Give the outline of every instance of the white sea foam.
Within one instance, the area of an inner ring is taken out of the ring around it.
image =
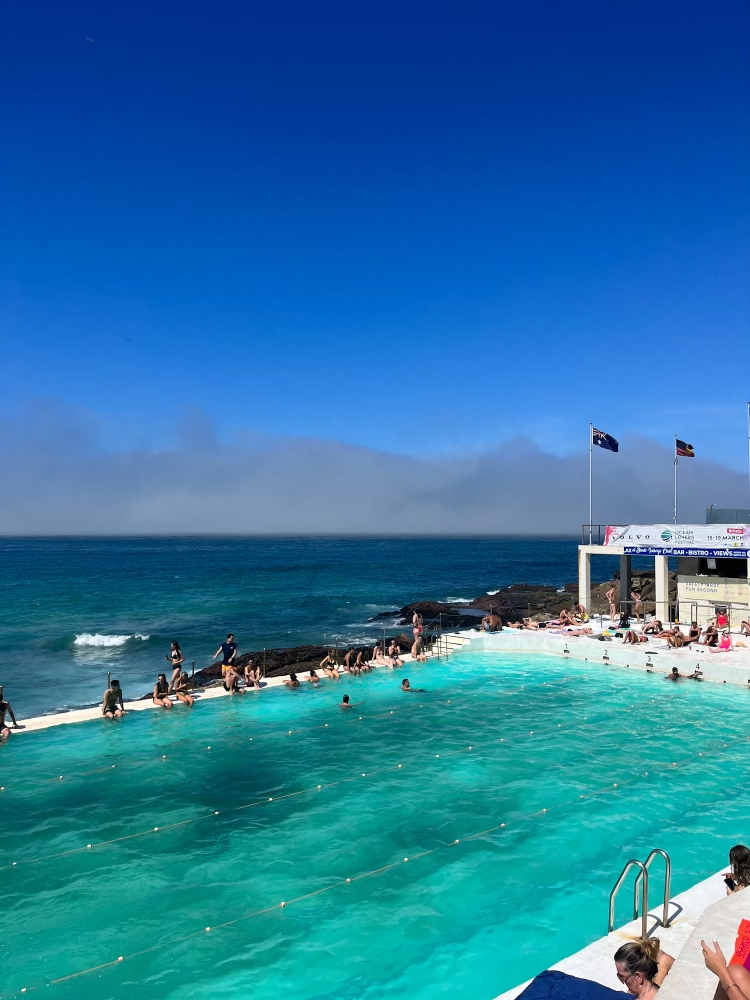
[[[497,590],[491,590],[486,592],[488,596],[493,596],[499,593],[499,589],[495,589]]]
[[[139,634],[117,635],[105,635],[97,633],[84,633],[76,635],[73,644],[78,647],[117,647],[125,645],[130,639],[142,640],[144,641],[149,639],[148,635]]]
[[[468,605],[473,603],[473,599],[458,598],[450,597],[446,597],[444,603],[453,604],[464,604]]]

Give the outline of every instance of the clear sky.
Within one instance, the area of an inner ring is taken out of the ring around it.
[[[745,403],[750,391],[750,6],[737,0],[634,0],[549,2],[260,0],[196,2],[26,2],[4,8],[0,60],[3,137],[0,285],[3,346],[0,409],[7,414],[44,399],[89,410],[109,448],[165,444],[189,407],[204,408],[225,441],[240,431],[314,437],[410,454],[484,449],[524,434],[558,455],[585,448],[589,420],[618,437],[639,433],[668,446],[676,432],[704,455],[740,470],[746,463]]]

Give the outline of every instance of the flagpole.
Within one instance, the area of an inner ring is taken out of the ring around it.
[[[591,523],[593,519],[593,507],[591,487],[593,480],[594,440],[594,425],[589,423],[589,545],[591,545]],[[747,418],[750,422],[750,402],[747,405]],[[750,438],[748,441],[748,447],[750,447]]]
[[[678,463],[677,452],[677,438],[675,434],[674,469],[674,514],[673,523],[677,524],[677,467]]]

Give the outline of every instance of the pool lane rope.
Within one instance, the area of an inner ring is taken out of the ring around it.
[[[181,745],[195,746],[195,740],[192,736],[170,742],[168,747],[157,748],[153,755],[141,760],[128,756],[118,756],[114,763],[106,763],[94,768],[81,771],[74,771],[61,775],[56,772],[47,776],[22,777],[16,783],[30,788],[60,781],[108,773],[111,769],[126,767],[151,767],[156,761],[169,759]],[[212,747],[221,748],[237,746],[245,742],[247,727],[257,720],[253,719],[247,722],[237,723],[224,727],[221,733],[216,735]],[[251,739],[257,747],[269,739],[283,739],[291,735],[297,735],[335,727],[327,723],[314,723],[308,726],[300,726],[293,729],[283,729],[257,734]],[[396,708],[373,714],[364,713],[354,718],[355,713],[350,711],[344,725],[354,722],[387,719],[396,714],[400,716],[414,709]],[[453,705],[453,710],[465,707],[464,694],[454,692],[447,700],[429,701],[431,705]],[[558,680],[531,685],[535,690],[541,687],[553,689],[569,682],[571,678],[565,677]],[[505,698],[527,693],[527,684],[519,687],[507,689],[498,692]],[[238,738],[226,737],[226,733],[241,731]],[[169,749],[171,753],[159,753],[159,749]],[[3,791],[11,786],[0,786]]]
[[[0,1000],[11,1000],[46,987],[58,985],[87,975],[114,967],[120,964],[227,928],[240,922],[277,911],[362,880],[380,875],[445,850],[451,849],[508,828],[515,830],[519,824],[534,818],[546,818],[552,811],[579,804],[581,799],[591,800],[601,795],[619,792],[625,787],[653,774],[649,770],[601,787],[575,799],[565,800],[550,807],[518,815],[480,831],[443,843],[431,849],[425,850],[360,874],[337,880],[327,886],[256,909],[245,911],[226,921],[208,926],[151,946],[68,974],[48,981],[21,988],[12,993],[3,994]],[[708,756],[713,749],[705,749],[698,752],[661,765],[650,765],[664,768],[663,773],[670,773],[681,765]],[[717,753],[737,744],[746,743],[750,735],[725,742],[714,748]]]
[[[221,816],[227,816],[251,809],[347,784],[366,778],[404,770],[404,765],[399,763],[295,790],[274,795],[263,795],[240,805],[205,812],[195,816],[169,823],[151,826],[132,833],[102,841],[92,841],[84,845],[58,852],[46,853],[37,857],[25,858],[0,866],[0,872],[28,865],[51,861],[167,831],[191,825]],[[479,749],[484,751],[493,747],[501,749],[512,746],[522,740],[554,734],[575,728],[577,732],[595,727],[600,720],[596,717],[586,726],[578,722],[558,723],[545,728],[454,748],[443,749],[440,753],[430,753],[426,760],[431,761],[453,757]],[[548,765],[548,769],[561,769],[567,765],[563,764]],[[413,761],[407,768],[418,766],[419,761]],[[205,751],[212,751],[210,744]],[[322,729],[329,725],[323,724]]]

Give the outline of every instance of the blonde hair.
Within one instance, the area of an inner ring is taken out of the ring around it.
[[[614,955],[615,962],[620,962],[629,976],[639,973],[643,974],[645,979],[652,981],[658,970],[658,958],[660,951],[660,939],[655,937],[648,938],[638,938],[621,946]]]

